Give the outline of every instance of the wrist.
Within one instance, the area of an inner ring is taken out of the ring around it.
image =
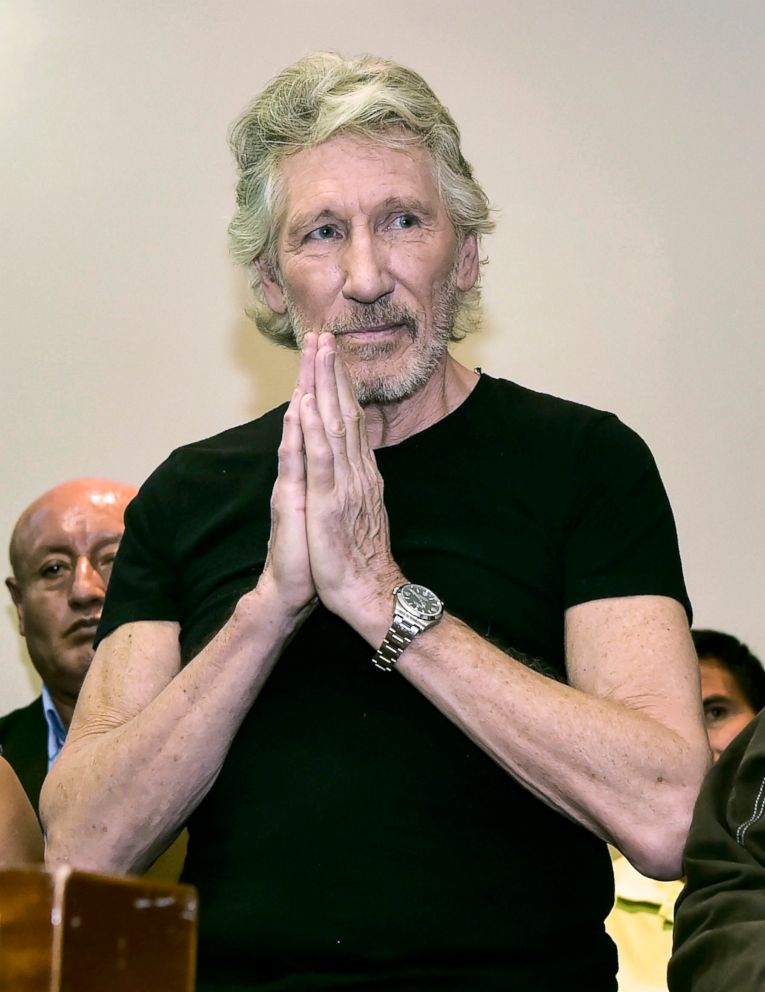
[[[398,568],[394,567],[374,576],[368,575],[337,597],[337,604],[333,611],[338,615],[373,647],[377,648],[388,630],[393,617],[394,594],[397,587],[408,581]]]
[[[287,635],[298,629],[314,610],[318,601],[315,595],[308,599],[299,599],[285,595],[274,579],[270,571],[266,569],[261,575],[255,587],[239,599],[234,613],[246,622],[256,620],[261,624],[271,626]]]
[[[391,672],[403,653],[407,649],[414,639],[439,622],[443,615],[443,602],[432,590],[419,584],[406,582],[396,587],[393,597],[393,616],[392,621],[372,660],[377,668],[387,673]]]

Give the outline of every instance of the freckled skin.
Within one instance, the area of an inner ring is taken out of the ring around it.
[[[114,559],[124,527],[123,518],[125,507],[136,492],[134,487],[104,480],[88,479],[65,483],[44,494],[23,513],[14,530],[11,547],[14,574],[6,583],[17,611],[20,633],[26,640],[30,658],[49,690],[65,725],[69,723],[79,691],[93,657],[93,641]]]
[[[706,726],[714,761],[717,761],[727,746],[748,724],[757,715],[743,694],[729,670],[713,658],[704,658],[700,663],[702,699]]]

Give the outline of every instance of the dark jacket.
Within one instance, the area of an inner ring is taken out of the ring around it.
[[[761,992],[765,987],[765,710],[731,743],[706,779],[698,799],[685,851],[686,886],[679,899],[675,914],[674,951],[669,967],[669,992]]]
[[[0,718],[0,743],[4,757],[13,768],[36,812],[39,807],[39,797],[43,781],[47,774],[48,757],[47,750],[48,730],[44,715],[41,697],[39,695],[33,702]]]

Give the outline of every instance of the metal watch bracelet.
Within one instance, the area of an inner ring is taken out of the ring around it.
[[[386,672],[392,672],[394,666],[407,646],[411,643],[414,638],[423,628],[419,625],[405,618],[399,614],[395,614],[391,626],[372,660],[373,664],[379,669]]]

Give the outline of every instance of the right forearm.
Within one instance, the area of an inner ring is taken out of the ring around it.
[[[305,469],[298,407],[305,390],[312,390],[315,341],[304,344],[300,382],[286,411],[278,459],[278,474],[271,500],[271,527],[266,564],[255,589],[241,598],[232,616],[216,636],[181,672],[178,650],[178,624],[156,621],[121,626],[99,647],[79,699],[69,738],[44,788],[40,807],[48,838],[48,859],[51,863],[70,862],[82,867],[126,871],[146,865],[186,820],[211,787],[222,766],[232,740],[287,642],[314,608],[316,595],[308,556],[305,516]]]
[[[185,822],[215,781],[234,736],[289,638],[309,611],[290,616],[280,609],[272,591],[260,587],[241,599],[232,617],[203,651],[173,677],[144,705],[126,718],[122,715],[109,724],[108,670],[95,671],[85,686],[69,739],[46,783],[41,801],[41,812],[48,836],[48,863],[68,862],[84,868],[118,871],[141,870],[159,852]],[[132,664],[140,673],[145,649],[139,633],[127,637],[109,661],[112,666],[120,664],[119,649],[123,649],[128,673]]]

